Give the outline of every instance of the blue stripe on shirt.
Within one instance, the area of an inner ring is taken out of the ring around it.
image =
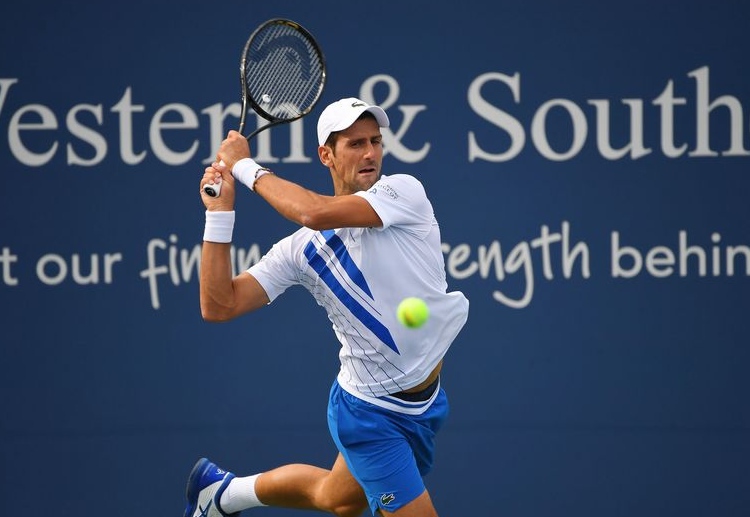
[[[361,322],[387,346],[399,355],[400,353],[388,329],[352,296],[339,281],[319,254],[312,240],[304,250],[308,263],[344,306]],[[350,258],[349,267],[343,267],[350,277],[352,268],[364,281],[362,274]],[[343,244],[337,236],[337,240]],[[341,256],[336,252],[337,257]]]
[[[325,230],[320,233],[325,237],[327,245],[331,248],[352,281],[364,292],[372,299],[373,297],[368,285],[362,273],[352,259],[344,243],[338,235],[336,235],[334,230]]]

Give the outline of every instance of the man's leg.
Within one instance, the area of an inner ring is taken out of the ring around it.
[[[331,470],[308,465],[298,464],[286,465],[263,473],[258,478],[255,484],[256,495],[263,504],[290,508],[311,509],[329,512],[342,517],[359,517],[367,507],[367,501],[362,489],[350,472],[343,458],[339,453]]]

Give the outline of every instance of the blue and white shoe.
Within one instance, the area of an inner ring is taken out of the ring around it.
[[[232,514],[227,514],[221,510],[219,503],[222,495],[232,479],[236,476],[232,473],[225,471],[205,458],[201,458],[194,466],[187,481],[186,494],[188,503],[183,517],[223,517],[238,516],[239,512]]]

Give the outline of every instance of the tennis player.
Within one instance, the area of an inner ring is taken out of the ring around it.
[[[226,321],[268,305],[292,285],[303,285],[326,311],[340,345],[340,370],[329,393],[328,426],[339,453],[330,469],[296,463],[240,478],[202,457],[188,476],[186,517],[220,517],[265,505],[325,511],[340,516],[359,516],[369,507],[373,514],[428,517],[438,515],[423,481],[433,464],[434,437],[448,415],[448,402],[440,381],[440,372],[447,350],[467,320],[469,302],[461,292],[448,292],[438,224],[421,182],[407,174],[381,175],[383,152],[381,129],[390,125],[385,111],[353,97],[331,103],[321,114],[317,127],[319,161],[330,170],[335,196],[320,195],[284,179],[250,159],[249,144],[241,134],[231,130],[217,153],[217,162],[206,168],[201,183],[201,196],[207,212],[200,272],[200,299],[202,314],[207,321]],[[235,217],[234,204],[237,184],[245,184],[283,216],[299,224],[302,228],[276,243],[260,261],[236,277],[231,277],[230,248]],[[423,297],[430,310],[430,320],[420,329],[409,329],[397,322],[396,307],[407,296]],[[205,183],[223,181],[221,197],[211,197],[202,192]]]

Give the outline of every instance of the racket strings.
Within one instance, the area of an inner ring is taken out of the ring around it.
[[[317,47],[303,33],[291,26],[281,24],[268,26],[267,30],[258,33],[248,48],[245,75],[246,87],[249,95],[263,110],[276,119],[295,119],[310,110],[317,100],[324,78],[324,65],[322,56]]]
[[[314,98],[317,92],[318,78],[309,72],[310,67],[303,61],[304,57],[290,47],[286,46],[277,48],[265,62],[255,70],[256,77],[249,81],[253,86],[253,91],[260,95],[261,100],[264,93],[270,97],[272,105],[287,104],[289,109],[297,108],[297,114],[305,110]]]

